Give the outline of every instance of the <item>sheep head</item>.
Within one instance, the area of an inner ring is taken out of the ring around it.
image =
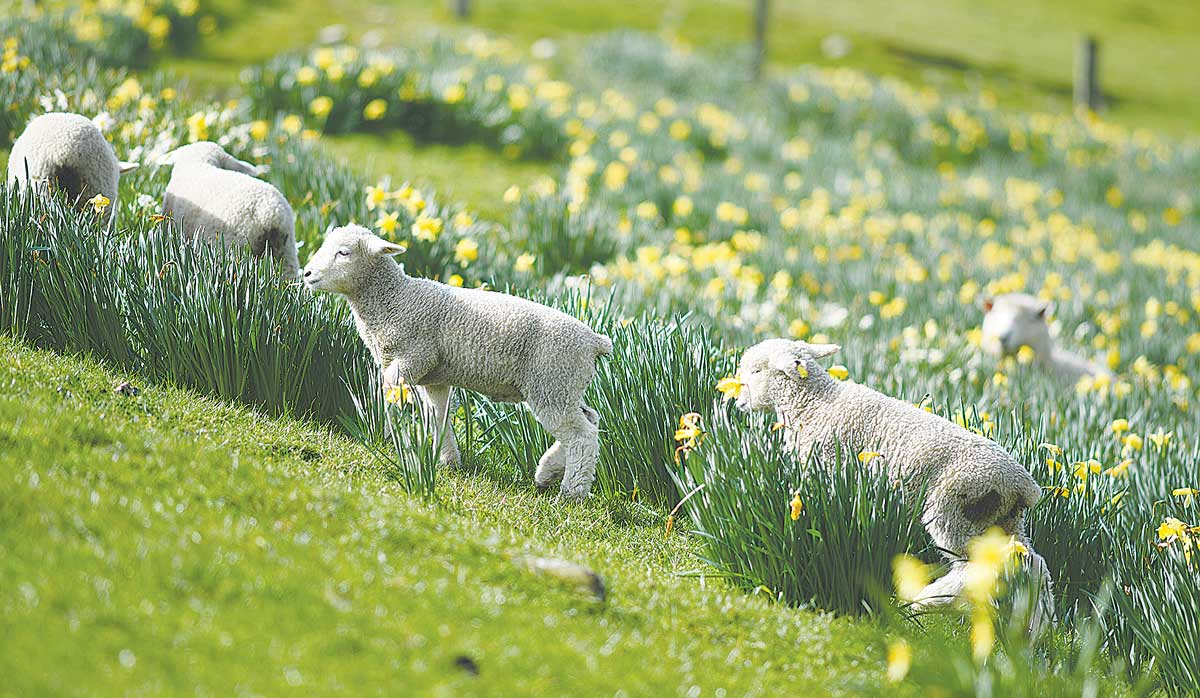
[[[352,224],[328,231],[321,246],[312,256],[305,267],[302,275],[304,282],[310,289],[340,293],[346,295],[354,294],[365,279],[377,271],[380,263],[395,265],[388,257],[405,252],[404,247],[381,238],[362,226]]]
[[[745,411],[770,411],[775,409],[780,381],[788,381],[784,385],[813,386],[822,385],[833,380],[816,361],[836,353],[841,348],[834,344],[811,344],[802,340],[768,339],[750,348],[744,353],[739,366],[738,375],[742,388],[738,398],[738,406]]]
[[[1006,355],[1013,355],[1023,346],[1027,346],[1038,354],[1048,354],[1053,347],[1047,320],[1051,307],[1049,303],[1024,293],[1013,293],[993,297],[987,295],[980,304],[985,314],[982,325],[982,339],[984,348],[991,352]]]
[[[225,152],[221,146],[211,141],[201,141],[179,147],[169,152],[158,162],[163,165],[203,164],[252,176],[259,176],[266,173],[268,169],[266,166],[259,166],[237,159]]]

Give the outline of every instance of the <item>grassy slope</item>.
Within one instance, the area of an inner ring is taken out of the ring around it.
[[[699,684],[709,696],[720,686],[737,695],[861,691],[878,684],[882,663],[882,633],[878,627],[775,606],[764,600],[674,573],[695,568],[696,540],[679,533],[664,540],[661,523],[615,502],[570,506],[521,488],[501,486],[478,474],[443,478],[437,507],[403,496],[356,444],[300,421],[271,420],[175,389],[146,386],[137,398],[113,394],[111,387],[120,377],[88,361],[33,350],[0,336],[0,471],[5,479],[0,506],[0,614],[2,695],[145,694],[278,695],[299,684],[306,695],[372,686],[378,694],[599,695],[672,695]],[[507,559],[523,552],[576,557],[600,570],[609,581],[610,601],[604,609],[572,590],[517,570]],[[459,654],[473,658],[481,670],[476,679],[454,666]]]

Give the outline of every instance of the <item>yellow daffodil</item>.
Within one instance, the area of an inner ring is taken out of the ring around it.
[[[1190,506],[1193,502],[1197,494],[1200,495],[1200,489],[1197,489],[1189,487],[1181,487],[1173,490],[1171,495],[1183,498],[1182,502],[1183,506]]]
[[[409,387],[405,384],[401,383],[400,385],[391,387],[386,390],[384,397],[388,403],[397,405],[411,403],[412,401],[412,395]]]
[[[1188,527],[1181,520],[1171,517],[1167,517],[1157,530],[1157,534],[1160,540],[1165,540],[1177,538],[1181,538],[1187,535]]]
[[[1149,434],[1147,436],[1155,446],[1160,449],[1164,448],[1169,444],[1174,432],[1162,432],[1160,429],[1158,432]]]
[[[675,450],[675,460],[677,464],[701,443],[705,435],[701,425],[701,416],[697,413],[691,412],[680,416],[679,426],[674,435],[674,440],[680,444]]]
[[[398,225],[399,212],[393,212],[391,213],[383,213],[375,223],[375,227],[381,231],[389,235],[393,235]]]
[[[1119,418],[1112,421],[1110,428],[1113,433],[1119,436],[1124,432],[1129,431],[1130,427],[1128,420],[1123,418]]]
[[[718,381],[716,385],[716,390],[722,394],[724,402],[739,396],[744,385],[742,381],[735,376],[726,376]]]
[[[1133,462],[1133,459],[1125,459],[1116,465],[1104,470],[1104,474],[1116,478],[1122,478],[1127,476],[1129,469]]]
[[[388,197],[388,193],[384,188],[375,186],[367,186],[365,190],[366,192],[366,204],[368,211],[374,211],[380,205],[386,201]]]
[[[929,584],[931,575],[931,567],[911,555],[902,554],[894,557],[892,562],[893,574],[893,579],[896,595],[901,601],[910,602],[916,599],[924,588]]]
[[[887,667],[886,678],[891,683],[898,683],[906,677],[911,667],[912,651],[908,643],[903,640],[898,640],[889,644],[887,655]]]
[[[439,218],[420,216],[412,225],[411,231],[414,237],[419,240],[429,242],[435,241],[443,228],[443,221]],[[473,257],[468,261],[473,261]]]
[[[102,194],[98,194],[86,202],[91,205],[95,213],[99,214],[104,212],[109,207],[111,203],[110,199]]]
[[[979,605],[972,614],[972,624],[970,632],[970,640],[974,659],[981,664],[990,654],[995,641],[995,631],[991,615],[990,608]]]
[[[838,380],[847,380],[849,376],[849,371],[845,366],[839,364],[828,367],[828,374]]]
[[[386,115],[388,106],[385,100],[377,98],[369,102],[363,109],[363,115],[366,120],[371,121],[376,121],[381,119]]]
[[[864,464],[868,464],[875,459],[881,456],[882,454],[878,452],[864,450],[859,453],[857,457],[860,462]]]
[[[795,493],[790,502],[790,517],[792,521],[798,520],[803,510],[804,506],[802,499],[798,493]]]
[[[455,259],[465,266],[478,258],[478,252],[479,248],[478,243],[470,239],[461,239],[455,246]]]
[[[536,259],[534,255],[527,253],[523,253],[518,256],[514,264],[514,270],[518,273],[527,273],[533,270]]]

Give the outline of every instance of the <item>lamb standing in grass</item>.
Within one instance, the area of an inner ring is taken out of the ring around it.
[[[1049,591],[1049,575],[1044,560],[1031,550],[1024,528],[1024,512],[1038,500],[1041,490],[1026,469],[997,444],[943,418],[853,382],[841,382],[831,377],[816,361],[837,351],[839,346],[771,338],[745,351],[737,378],[742,383],[737,406],[748,411],[775,411],[784,425],[786,444],[805,458],[816,447],[824,458],[833,458],[836,449],[870,448],[888,469],[891,478],[908,486],[910,492],[925,490],[926,498],[922,521],[937,546],[960,557],[966,554],[968,541],[995,526],[1016,537],[1029,549],[1030,564],[1046,583],[1039,611],[1042,620],[1053,616],[1053,601]],[[960,596],[965,582],[963,562],[957,560],[947,575],[929,585],[915,600],[918,607],[948,603]]]
[[[228,245],[246,245],[255,257],[269,252],[289,276],[297,276],[300,268],[294,234],[294,213],[286,198],[271,184],[256,178],[261,168],[230,156],[218,144],[205,141],[182,146],[167,154],[161,162],[174,166],[164,197],[164,214],[179,224],[185,237],[200,235],[207,241],[221,241]]]
[[[137,164],[118,161],[112,146],[91,120],[79,114],[55,112],[34,117],[14,143],[8,161],[8,180],[22,186],[32,183],[39,189],[44,190],[51,185],[65,192],[67,199],[80,209],[96,196],[103,196],[113,203],[117,200],[119,176],[135,168]]]
[[[303,280],[312,289],[340,293],[348,298],[359,333],[383,371],[385,385],[415,386],[434,409],[435,428],[440,430],[448,411],[452,386],[474,391],[501,402],[526,402],[537,419],[557,440],[540,459],[534,482],[543,489],[561,474],[561,496],[572,500],[585,498],[594,480],[598,446],[598,414],[581,400],[595,372],[596,358],[612,353],[612,341],[565,313],[524,299],[490,291],[454,288],[432,280],[409,277],[392,257],[405,249],[380,238],[361,226],[351,225],[332,230],[304,269]],[[456,464],[460,456],[451,429],[443,435],[442,463]]]
[[[981,306],[985,313],[982,327],[983,345],[987,350],[1007,356],[1016,354],[1024,345],[1034,352],[1034,360],[1053,374],[1072,382],[1086,376],[1111,376],[1110,371],[1076,354],[1056,346],[1046,321],[1050,308],[1049,303],[1022,292],[983,298]]]

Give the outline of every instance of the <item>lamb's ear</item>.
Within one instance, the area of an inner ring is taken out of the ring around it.
[[[991,295],[987,295],[982,298],[980,302],[980,307],[985,313],[991,311],[994,306],[994,299]]]
[[[138,168],[141,164],[134,162],[120,161],[118,162],[119,168],[119,174],[125,174],[133,170]]]
[[[834,344],[807,344],[807,350],[814,359],[821,359],[832,355],[841,349],[840,345]]]
[[[180,148],[176,148],[160,156],[156,163],[157,165],[164,166],[170,166],[175,164],[176,158]]]
[[[768,365],[773,369],[788,375],[795,373],[797,368],[802,362],[803,358],[799,351],[795,349],[780,349],[772,353],[768,361]]]
[[[406,249],[404,246],[390,242],[376,236],[367,239],[364,243],[368,252],[377,255],[397,255],[403,253]]]

